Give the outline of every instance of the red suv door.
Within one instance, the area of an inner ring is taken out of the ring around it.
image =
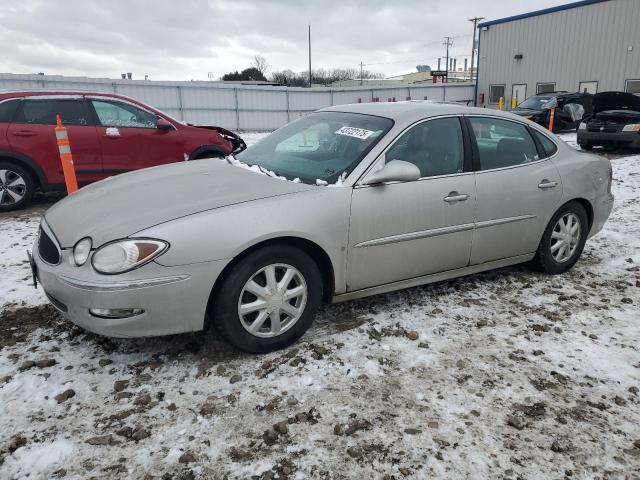
[[[157,128],[158,116],[138,106],[125,101],[106,97],[92,97],[87,99],[95,112],[98,123],[97,130],[102,148],[103,169],[106,174],[119,173],[132,170],[185,160],[185,140],[175,128],[167,130]]]
[[[44,98],[30,97],[22,100],[7,131],[7,137],[12,150],[31,158],[43,169],[49,184],[60,184],[64,181],[54,128],[56,121],[56,114],[59,114],[67,130],[71,146],[78,182],[84,184],[103,178],[100,144],[91,114],[86,103],[80,98]]]

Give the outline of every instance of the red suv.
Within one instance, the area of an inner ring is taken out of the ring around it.
[[[68,131],[78,183],[84,185],[123,172],[180,161],[212,157],[221,157],[244,150],[247,146],[239,136],[223,128],[185,124],[153,108],[127,97],[115,94],[66,91],[0,91],[0,211],[16,210],[28,204],[36,190],[50,191],[64,188],[64,179],[54,129],[58,113]]]

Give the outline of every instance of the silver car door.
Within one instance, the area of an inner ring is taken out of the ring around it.
[[[471,254],[471,264],[479,264],[495,260],[529,254],[535,251],[548,221],[561,202],[562,188],[560,175],[552,161],[547,158],[542,159],[535,143],[527,127],[521,123],[493,117],[469,116],[470,134],[475,140],[477,206],[476,221]]]
[[[463,140],[466,133],[457,116],[436,118],[418,123],[407,130],[383,153],[385,162],[400,160],[411,162],[420,167],[422,178],[416,181],[387,183],[378,185],[359,185],[353,189],[347,267],[347,290],[352,291],[443,271],[468,266],[476,200],[474,174],[471,170],[470,153]]]

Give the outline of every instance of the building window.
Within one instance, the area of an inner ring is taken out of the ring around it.
[[[538,82],[536,92],[537,90],[537,94],[542,94],[554,92],[556,91],[556,83],[554,82],[548,82],[546,83],[539,83]]]
[[[629,93],[636,93],[636,94],[640,93],[640,79],[638,80],[626,80],[625,85],[625,91]]]
[[[501,97],[502,97],[504,102],[505,89],[505,85],[489,85],[489,104],[498,104]]]

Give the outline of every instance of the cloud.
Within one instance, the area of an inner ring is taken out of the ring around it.
[[[470,55],[472,30],[468,18],[478,15],[497,18],[524,12],[527,5],[519,0],[459,0],[452,2],[441,0],[406,0],[395,2],[384,0],[265,0],[261,1],[239,0],[213,1],[110,0],[105,2],[32,0],[22,0],[5,5],[0,12],[0,71],[14,73],[44,72],[50,74],[115,77],[123,72],[134,71],[134,78],[142,78],[146,73],[154,79],[206,79],[209,71],[217,78],[228,71],[246,69],[255,53],[265,56],[272,70],[289,69],[299,71],[307,69],[307,24],[312,26],[312,59],[314,67],[355,67],[363,60],[369,70],[387,74],[400,71],[411,71],[419,63],[435,64],[437,57],[444,56],[443,36],[455,36],[451,54],[461,59]],[[537,0],[535,9],[561,4],[564,0]]]

